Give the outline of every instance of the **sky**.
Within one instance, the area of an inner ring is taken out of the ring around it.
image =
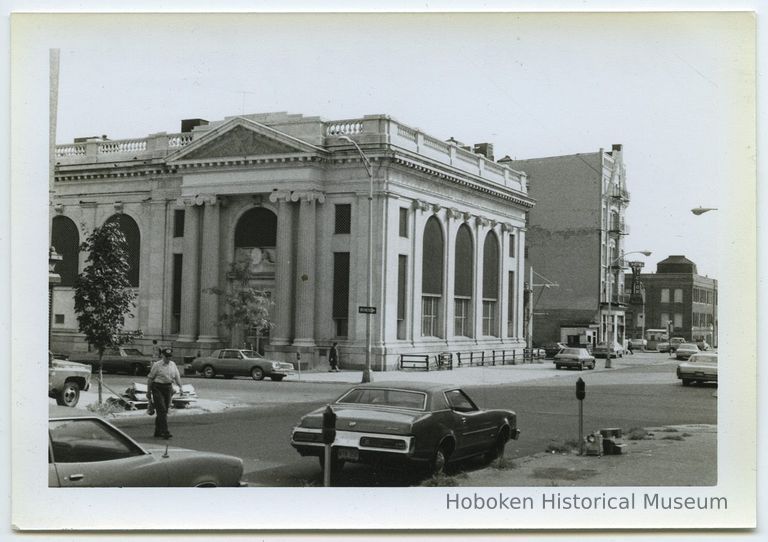
[[[51,39],[61,50],[57,143],[71,142],[74,137],[106,134],[113,139],[140,137],[159,131],[178,132],[181,118],[216,120],[243,113],[283,111],[338,120],[382,113],[444,140],[453,137],[466,143],[493,142],[496,157],[527,158],[593,152],[623,143],[631,202],[626,216],[632,232],[625,241],[625,251],[651,250],[645,271],[655,271],[655,263],[671,254],[683,254],[696,263],[701,274],[717,277],[719,213],[713,212],[696,217],[689,209],[700,206],[717,208],[721,185],[739,181],[729,177],[729,160],[745,149],[734,149],[726,137],[744,85],[743,58],[746,43],[734,29],[745,21],[724,14],[632,15],[451,14],[363,15],[288,15],[175,17],[165,16],[62,19]]]
[[[514,15],[452,14],[375,16],[364,15],[271,15],[231,17],[114,17],[62,25],[57,142],[71,142],[74,137],[106,134],[112,139],[140,137],[159,131],[177,132],[182,118],[220,119],[237,114],[278,111],[337,119],[382,113],[443,139],[453,137],[467,143],[491,141],[497,157],[527,158],[591,152],[623,143],[631,201],[626,217],[632,231],[625,242],[625,251],[651,250],[645,271],[655,271],[655,263],[671,254],[682,254],[697,263],[700,274],[716,277],[718,212],[694,217],[691,207],[718,207],[718,185],[737,181],[728,177],[728,153],[738,152],[724,142],[732,107],[738,107],[739,85],[744,83],[734,58],[745,44],[732,29],[740,22],[726,15]]]

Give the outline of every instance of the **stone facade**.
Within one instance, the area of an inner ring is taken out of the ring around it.
[[[368,248],[372,249],[372,303],[378,311],[371,318],[372,367],[377,371],[396,368],[400,353],[436,353],[442,351],[514,350],[523,348],[523,248],[525,241],[525,214],[532,206],[524,174],[453,141],[447,143],[382,115],[339,121],[279,113],[238,116],[215,122],[185,122],[190,131],[117,141],[95,138],[57,146],[51,213],[51,238],[65,255],[95,227],[115,218],[136,230],[132,243],[138,301],[128,326],[144,333],[136,344],[148,353],[157,345],[173,344],[179,359],[250,339],[230,335],[217,321],[226,307],[212,288],[231,289],[230,262],[250,258],[251,284],[268,292],[274,303],[271,313],[273,327],[263,346],[270,357],[294,361],[300,353],[303,367],[322,367],[331,341],[339,342],[342,368],[360,368],[365,361],[366,316],[357,309],[367,304]],[[52,347],[61,353],[87,349],[77,328],[71,279],[55,289]],[[454,283],[458,267],[465,275],[471,269],[471,292],[460,308],[469,312],[458,336]],[[472,257],[469,261],[455,261],[458,231],[470,232]],[[423,290],[425,265],[431,276],[439,268],[442,288],[425,301]],[[373,244],[368,243],[368,195],[372,186]],[[424,238],[427,224],[439,224],[440,242]],[[78,254],[76,272],[85,267],[85,254]],[[483,269],[484,262],[492,262],[493,269]]]
[[[526,172],[529,178],[529,192],[537,204],[529,213],[527,239],[527,261],[535,271],[532,288],[533,316],[533,344],[538,345],[559,341],[576,343],[606,341],[612,333],[620,344],[624,338],[624,311],[627,301],[624,289],[624,275],[622,271],[623,237],[629,232],[623,216],[629,201],[622,146],[614,145],[610,151],[519,160],[501,160],[515,169]],[[558,286],[543,288],[546,284]]]

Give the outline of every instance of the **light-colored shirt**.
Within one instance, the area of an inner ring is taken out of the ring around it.
[[[167,364],[163,358],[153,363],[153,364],[148,375],[148,386],[151,386],[153,382],[165,384],[169,384],[175,382],[180,389],[182,385],[179,371],[175,363],[171,359]]]

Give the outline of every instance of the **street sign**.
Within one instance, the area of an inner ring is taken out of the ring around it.
[[[376,314],[377,310],[376,307],[372,306],[359,306],[358,309],[359,309],[359,313],[364,314]]]

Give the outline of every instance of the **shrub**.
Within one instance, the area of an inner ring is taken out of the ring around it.
[[[642,440],[649,436],[649,433],[643,428],[639,427],[630,428],[627,432],[627,440]]]

